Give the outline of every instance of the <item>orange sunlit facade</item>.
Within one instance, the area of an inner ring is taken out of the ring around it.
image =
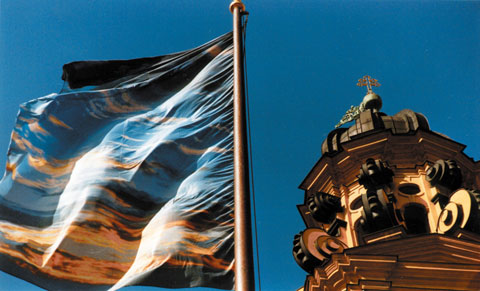
[[[392,116],[379,112],[382,100],[370,90],[364,100],[365,109],[355,118],[355,123],[347,128],[338,128],[332,131],[322,145],[322,156],[299,187],[305,191],[304,201],[298,208],[307,228],[294,237],[293,255],[296,261],[308,274],[302,290],[480,290],[480,164],[463,153],[465,146],[431,130],[427,120],[423,115],[409,110],[403,110]]]

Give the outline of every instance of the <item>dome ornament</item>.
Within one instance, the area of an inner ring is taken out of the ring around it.
[[[367,95],[371,93],[373,93],[372,86],[377,87],[381,86],[381,84],[377,82],[379,81],[367,75],[364,76],[364,77],[358,80],[357,86],[361,87],[366,86],[367,88]]]
[[[362,87],[364,86],[367,87],[367,93],[359,106],[351,106],[339,122],[334,128],[337,128],[344,124],[354,120],[358,119],[361,113],[369,109],[370,109],[374,112],[378,112],[382,106],[382,101],[379,95],[373,92],[372,87],[378,87],[382,85],[378,81],[367,75],[364,76],[364,77],[358,80],[357,86]]]

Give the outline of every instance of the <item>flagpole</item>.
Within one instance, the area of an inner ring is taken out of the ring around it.
[[[243,45],[241,17],[246,8],[240,0],[233,0],[229,7],[233,15],[233,33],[234,55],[234,163],[234,197],[235,229],[234,233],[235,245],[235,291],[247,291],[254,290],[254,271],[251,222],[250,199],[248,172],[248,155],[246,123],[246,115],[244,87]]]

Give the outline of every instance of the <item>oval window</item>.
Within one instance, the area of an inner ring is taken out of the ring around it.
[[[357,210],[361,208],[362,207],[363,207],[361,196],[358,197],[352,201],[350,205],[350,209],[353,211],[353,210]]]
[[[409,183],[407,184],[401,184],[398,188],[401,193],[409,195],[414,195],[420,193],[420,189],[418,185]]]

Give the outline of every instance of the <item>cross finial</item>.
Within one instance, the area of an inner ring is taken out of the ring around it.
[[[374,79],[367,75],[364,76],[364,77],[358,80],[357,86],[361,86],[359,87],[366,86],[367,88],[367,93],[371,93],[372,91],[372,86],[377,87],[381,86],[381,84],[377,82],[379,81],[375,79]]]

